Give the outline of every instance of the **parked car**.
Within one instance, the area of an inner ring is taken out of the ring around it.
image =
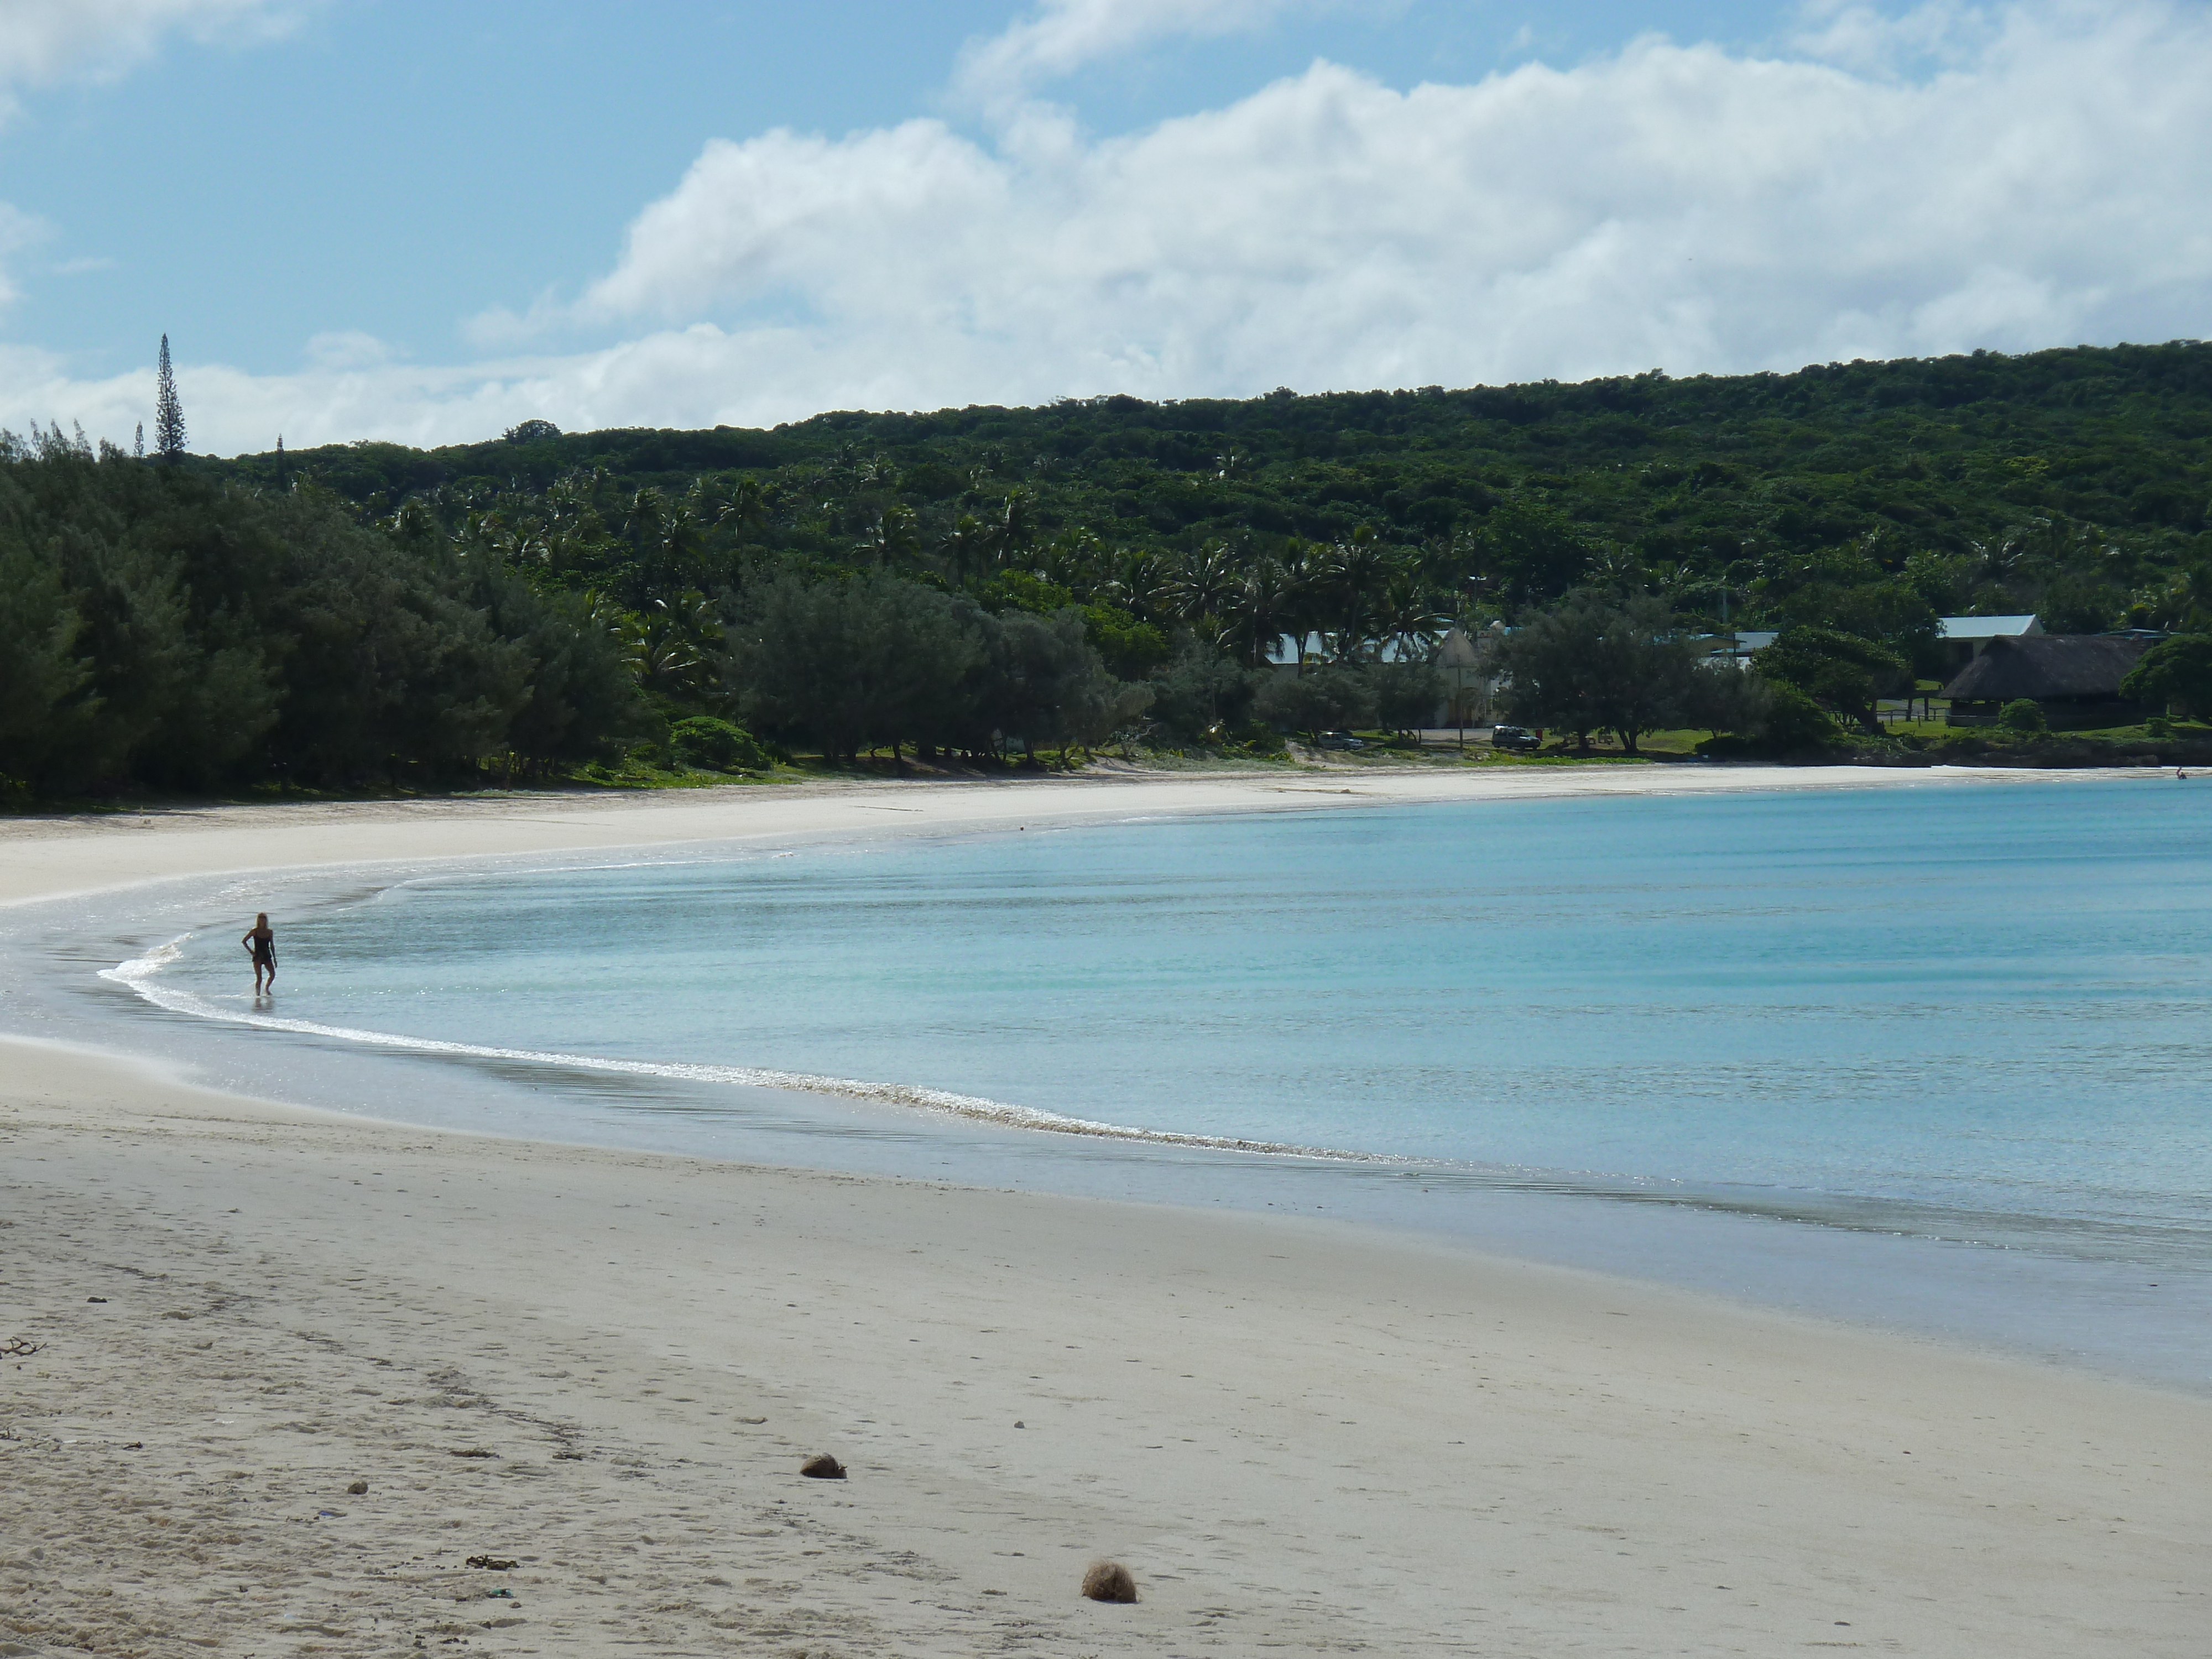
[[[1331,731],[1319,733],[1319,746],[1324,749],[1348,750],[1359,750],[1367,746],[1363,740],[1346,732]]]
[[[1533,751],[1540,748],[1541,739],[1538,733],[1517,726],[1498,725],[1492,730],[1492,743],[1493,749],[1517,751]]]

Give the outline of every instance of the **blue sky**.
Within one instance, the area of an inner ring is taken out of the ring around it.
[[[543,412],[567,425],[768,421],[842,406],[921,406],[1127,389],[1156,397],[1619,372],[1789,367],[1831,356],[2203,333],[2207,293],[2204,8],[2150,3],[1890,6],[1398,0],[1034,0],[1030,3],[588,4],[546,0],[15,0],[0,18],[0,86],[15,102],[0,137],[0,419],[71,418],[124,438],[160,333],[173,337],[199,447],[223,449],[378,435],[449,441]],[[2053,213],[2078,216],[2070,235],[2031,227]]]

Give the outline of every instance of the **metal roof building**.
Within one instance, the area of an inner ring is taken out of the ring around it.
[[[1982,653],[1994,640],[2039,636],[2045,633],[2039,617],[2033,614],[2019,615],[1938,617],[1946,663],[1954,673]]]

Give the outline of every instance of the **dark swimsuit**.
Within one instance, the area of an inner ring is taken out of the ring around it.
[[[252,961],[258,966],[266,967],[273,974],[276,964],[272,935],[264,937],[249,936],[249,948]]]

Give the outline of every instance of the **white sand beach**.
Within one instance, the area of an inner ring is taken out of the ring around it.
[[[2196,1656],[2212,1613],[2203,1567],[2212,1517],[2212,1401],[1343,1224],[1039,1196],[440,1133],[218,1095],[133,1060],[13,1042],[0,1045],[0,1341],[37,1346],[0,1364],[0,1654],[611,1653],[1766,1655],[1817,1648],[1934,1656]],[[1651,789],[1973,785],[1978,774],[1677,767],[894,785],[161,813],[0,827],[0,902],[242,869],[1329,804]],[[1100,1606],[1075,1593],[1085,1565],[1103,1555],[1129,1565],[1141,1601]],[[803,1455],[840,1457],[847,1480],[801,1478]]]
[[[2005,769],[1598,764],[1456,770],[1324,767],[1169,775],[1101,769],[1082,775],[947,783],[930,781],[830,782],[633,793],[516,794],[322,805],[228,806],[0,821],[0,904],[169,878],[309,865],[442,859],[725,839],[853,836],[1163,814],[1294,810],[1355,804],[1880,787],[1912,788],[2068,781],[2090,775]],[[2167,775],[2162,769],[2099,775]]]

